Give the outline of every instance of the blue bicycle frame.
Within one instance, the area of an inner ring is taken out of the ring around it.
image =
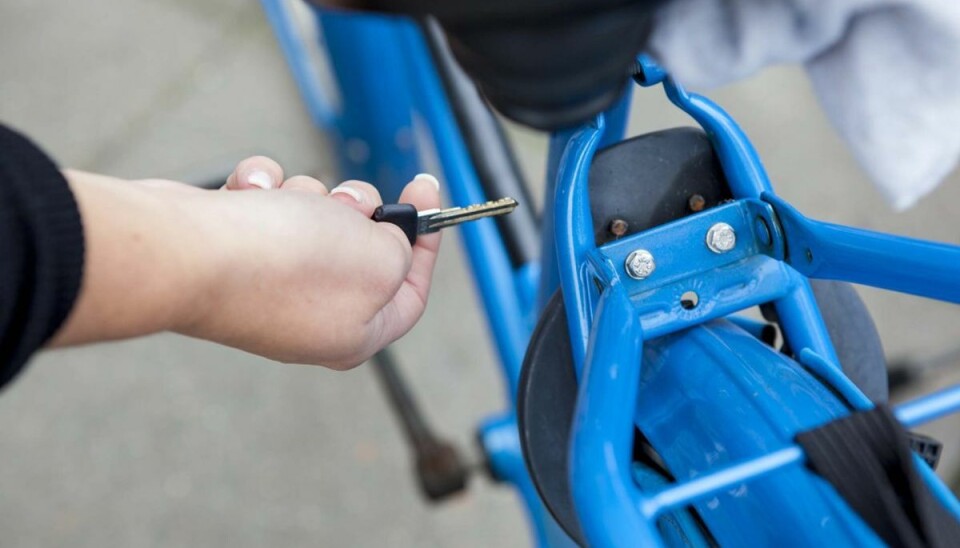
[[[628,98],[587,125],[551,136],[540,261],[512,266],[497,226],[488,219],[462,225],[461,232],[507,383],[507,410],[482,422],[479,435],[495,475],[516,486],[528,510],[537,544],[559,546],[571,543],[548,514],[532,485],[521,453],[513,404],[525,349],[538,311],[558,287],[562,292],[580,388],[572,431],[570,477],[580,526],[591,546],[696,544],[693,530],[676,537],[663,521],[693,505],[716,540],[724,545],[763,541],[785,544],[881,543],[827,484],[802,467],[803,452],[791,441],[796,434],[872,404],[842,372],[807,279],[838,279],[960,304],[960,248],[808,220],[775,195],[751,143],[731,118],[713,102],[686,91],[643,56],[637,60],[644,86],[662,85],[671,101],[695,120],[709,135],[736,200],[596,248],[587,191],[587,173],[596,150],[623,139]],[[437,157],[454,204],[478,203],[492,197],[485,196],[420,31],[408,20],[315,10],[316,21],[339,88],[338,102],[325,93],[285,0],[262,0],[315,124],[336,138],[344,175],[376,181],[388,201],[420,170],[422,157]],[[726,317],[761,303],[773,303],[797,362],[770,349]],[[914,426],[960,409],[960,385],[898,407],[897,416],[906,426]],[[665,485],[631,460],[633,436],[639,426],[679,481]],[[734,249],[718,254],[704,244],[707,232],[720,222],[729,225],[737,236]],[[943,505],[960,518],[960,503],[918,458],[917,467]],[[641,280],[625,274],[625,261],[636,250],[646,250],[655,260],[655,271]],[[698,298],[693,308],[680,300],[692,290]]]

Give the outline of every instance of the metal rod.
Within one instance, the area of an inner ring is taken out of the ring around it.
[[[802,450],[795,444],[777,451],[733,465],[694,480],[675,484],[651,496],[641,498],[640,509],[647,517],[654,517],[667,511],[690,504],[694,500],[717,492],[744,481],[752,480],[791,464],[802,463],[805,457]],[[905,427],[912,427],[934,420],[952,412],[960,410],[960,384],[916,399],[896,407],[895,414]]]
[[[495,219],[513,266],[518,267],[536,259],[539,253],[539,229],[530,193],[500,124],[480,94],[476,86],[467,76],[453,58],[442,31],[436,21],[428,19],[421,22],[423,33],[462,136],[481,185],[488,199],[504,196],[516,196],[521,201],[521,207],[508,217]]]
[[[747,480],[752,480],[791,464],[804,462],[804,453],[798,446],[791,446],[766,455],[727,467],[717,472],[689,481],[676,484],[672,487],[665,489],[650,497],[643,497],[641,504],[641,510],[648,518],[652,518],[664,512],[687,505],[695,499],[711,494]]]
[[[418,452],[437,443],[437,438],[432,432],[409,389],[406,381],[403,377],[389,349],[384,349],[375,355],[373,359],[374,370],[386,394],[390,405],[400,422],[407,440],[413,447],[414,451]]]
[[[931,421],[960,409],[960,384],[935,392],[900,405],[895,410],[896,417],[907,427],[911,427]]]

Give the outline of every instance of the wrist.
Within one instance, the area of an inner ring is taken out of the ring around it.
[[[210,232],[215,223],[203,215],[204,192],[173,183],[157,184],[121,180],[82,172],[66,172],[67,178],[78,202],[84,226],[86,251],[83,280],[79,297],[70,316],[52,343],[59,346],[133,337],[167,330],[180,331],[208,309],[215,277],[219,275],[217,255]]]
[[[175,220],[179,248],[175,254],[181,261],[170,268],[175,272],[172,278],[178,280],[177,287],[171,289],[178,294],[171,305],[164,330],[197,337],[208,338],[217,311],[221,308],[228,279],[237,251],[229,232],[228,208],[222,207],[222,193],[203,191],[184,193],[176,190],[160,189],[158,198],[166,204],[168,218]]]

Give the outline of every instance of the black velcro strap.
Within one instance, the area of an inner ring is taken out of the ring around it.
[[[933,495],[915,468],[907,433],[888,407],[881,405],[870,411],[857,412],[796,436],[796,441],[805,450],[808,468],[831,483],[852,508],[888,545],[896,547],[955,547],[960,540],[960,524]]]

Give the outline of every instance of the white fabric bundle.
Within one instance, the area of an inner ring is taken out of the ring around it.
[[[803,62],[824,109],[863,167],[896,209],[907,208],[933,189],[952,170],[960,156],[960,0],[673,0],[660,9],[651,43],[653,54],[678,81],[692,88],[714,87],[742,78],[770,64]]]

